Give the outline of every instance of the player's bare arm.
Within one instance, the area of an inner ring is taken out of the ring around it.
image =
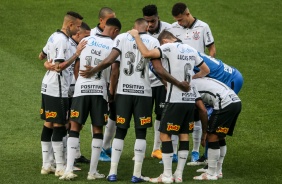
[[[207,47],[209,51],[209,54],[210,56],[215,58],[216,54],[216,50],[214,42],[213,44],[208,47]]]
[[[77,80],[79,72],[80,62],[80,60],[76,60],[75,62],[74,69],[74,76],[76,80]]]
[[[204,61],[200,66],[197,67],[201,70],[199,72],[194,75],[193,76],[192,78],[194,79],[204,77],[210,73],[210,69],[209,68]]]
[[[55,67],[57,72],[59,72],[65,69],[71,65],[79,56],[81,53],[81,52],[85,47],[87,43],[87,40],[82,40],[78,45],[76,51],[74,55],[66,61],[65,61],[61,63],[57,66]]]
[[[116,49],[112,49],[112,50],[108,57],[106,58],[100,63],[96,66],[95,67],[87,66],[83,66],[87,69],[85,70],[80,70],[80,75],[85,78],[89,78],[95,74],[96,73],[108,67],[115,62],[117,58],[120,54]]]
[[[110,82],[109,91],[111,99],[110,97],[109,101],[113,101],[114,99],[115,94],[118,82],[119,74],[119,68],[120,64],[119,62],[115,62],[110,66],[112,67],[111,71]]]
[[[160,59],[152,59],[152,63],[154,68],[159,76],[166,81],[169,82],[174,85],[181,89],[183,91],[188,92],[190,90],[190,86],[188,82],[184,81],[181,82],[176,79],[164,69],[161,63]]]
[[[47,56],[44,52],[40,52],[39,56],[38,56],[40,60],[42,60],[46,58]]]
[[[201,121],[202,127],[202,133],[201,144],[204,148],[205,146],[207,133],[208,119],[207,111],[203,102],[201,99],[197,99],[195,104],[197,108],[199,113],[199,117]]]
[[[137,30],[135,29],[133,29],[127,32],[130,34],[135,38],[136,43],[138,47],[139,52],[140,51],[144,58],[158,58],[160,57],[160,53],[158,49],[148,50],[146,46],[143,43],[141,39]]]

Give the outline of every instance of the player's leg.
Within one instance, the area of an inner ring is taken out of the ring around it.
[[[78,176],[74,174],[73,173],[73,167],[77,152],[77,147],[79,146],[79,142],[80,132],[82,125],[84,125],[88,116],[89,111],[89,107],[90,101],[89,96],[79,96],[73,98],[70,115],[70,127],[69,136],[67,142],[67,153],[68,151],[67,159],[67,163],[66,168],[64,174],[60,179],[63,180],[70,180],[76,177]]]
[[[116,131],[116,115],[115,102],[111,102],[110,104],[109,102],[109,107],[110,111],[108,121],[106,126],[105,127],[104,132],[104,136],[102,150],[99,159],[101,161],[106,161],[110,162],[111,160],[110,155],[111,157],[111,142],[113,138]]]
[[[178,121],[182,122],[180,127],[181,127],[179,131],[179,141],[178,160],[177,167],[173,175],[175,183],[181,183],[182,181],[183,172],[189,153],[189,133],[192,133],[193,131],[193,123],[192,121],[194,117],[194,104],[178,104],[179,108],[182,109],[186,109],[186,111],[182,112],[184,111],[180,112],[185,115],[183,117],[182,119],[178,119]],[[181,116],[178,114],[176,114],[176,116]],[[187,123],[190,122],[192,123]]]
[[[162,155],[160,145],[161,147],[160,134],[159,129],[162,112],[165,104],[166,94],[166,90],[164,85],[160,86],[154,87],[152,87],[152,102],[153,100],[152,107],[154,103],[155,100],[155,108],[154,113],[155,111],[156,117],[154,123],[154,139],[153,150],[151,156],[159,159],[162,159]]]
[[[117,116],[116,127],[117,125],[115,136],[112,143],[112,149],[111,164],[109,174],[107,177],[108,182],[109,181],[117,181],[117,171],[120,158],[121,155],[123,150],[124,144],[124,138],[126,137],[127,131],[130,126],[130,122],[133,111],[132,112],[133,107],[132,102],[132,96],[130,95],[123,95],[117,94],[116,97],[116,112]],[[126,107],[123,105],[127,103]]]
[[[103,126],[105,126],[107,122],[108,117],[107,110],[107,103],[103,96],[97,96],[93,95],[92,97],[91,95],[91,102],[90,113],[93,130],[93,136],[91,148],[91,158],[90,167],[87,179],[89,180],[93,180],[99,178],[103,178],[106,176],[103,174],[98,173],[97,168],[100,154],[102,149],[103,139]]]
[[[152,98],[150,97],[138,96],[134,96],[133,99],[134,108],[133,112],[134,116],[135,129],[136,139],[134,149],[135,160],[134,161],[134,168],[133,175],[131,181],[131,182],[136,183],[144,181],[142,177],[141,176],[142,167],[146,149],[146,136],[147,128],[152,127],[152,110],[151,112],[152,102],[151,104]]]

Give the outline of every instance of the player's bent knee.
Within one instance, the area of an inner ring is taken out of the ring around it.
[[[116,128],[116,133],[115,137],[116,139],[120,139],[124,140],[125,136],[126,136],[127,132],[128,129],[124,129],[119,127]]]

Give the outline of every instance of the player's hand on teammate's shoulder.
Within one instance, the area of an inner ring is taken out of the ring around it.
[[[85,78],[90,78],[92,75],[93,77],[93,73],[94,74],[92,70],[94,68],[88,65],[83,66],[87,69],[85,70],[80,70],[80,76],[84,77]]]
[[[135,29],[131,29],[133,30],[129,30],[128,32],[131,36],[135,37],[139,35],[139,32]]]
[[[78,54],[78,57],[80,55],[82,50],[86,47],[87,41],[88,40],[82,40],[78,45],[77,47],[76,54]]]
[[[178,86],[182,91],[187,92],[191,89],[191,87],[189,83],[190,82],[185,81],[181,81],[183,82],[180,82]]]

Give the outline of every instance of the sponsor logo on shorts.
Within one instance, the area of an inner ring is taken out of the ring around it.
[[[109,121],[108,120],[108,115],[106,114],[104,114],[105,122]]]
[[[40,114],[44,114],[42,113],[44,112],[42,108],[40,110]]]
[[[151,117],[145,117],[147,118],[143,117],[139,119],[141,120],[140,121],[141,125],[143,125],[151,123]]]
[[[78,118],[80,113],[77,111],[71,110],[71,112],[70,117],[73,118]]]
[[[216,133],[222,133],[227,134],[229,130],[229,128],[219,127],[218,128],[216,131]]]
[[[56,118],[57,116],[57,112],[45,112],[46,119],[49,118]]]
[[[193,130],[194,128],[194,122],[190,122],[192,123],[189,123],[189,130]]]
[[[117,115],[116,123],[123,124],[125,123],[125,118],[118,116]]]
[[[180,130],[180,126],[178,125],[173,125],[172,123],[168,123],[167,126],[167,131],[179,131]]]

